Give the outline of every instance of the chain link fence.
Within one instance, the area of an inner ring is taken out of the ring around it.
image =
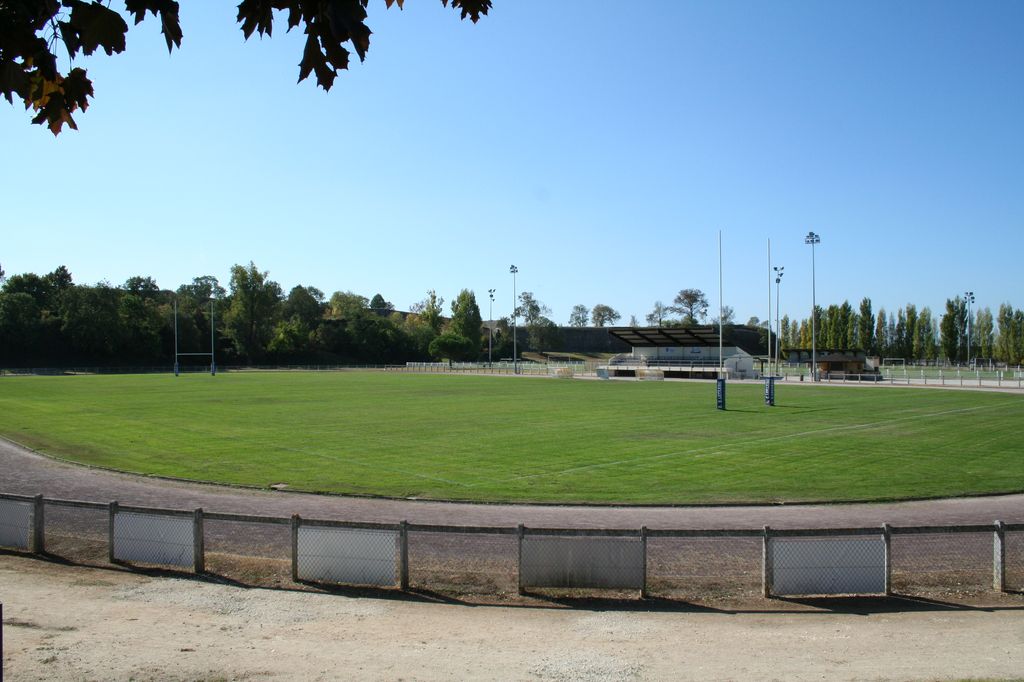
[[[1019,592],[1024,592],[1024,530],[1006,532],[1005,585],[1006,589]]]
[[[401,531],[389,528],[343,527],[314,524],[303,525],[297,518],[292,527],[294,554],[293,575],[296,580],[315,582],[390,587],[398,585],[400,580]]]
[[[33,518],[33,502],[9,499],[0,499],[0,546],[5,546],[17,549],[29,549],[32,540]]]
[[[109,511],[107,505],[96,503],[83,503],[46,499],[43,505],[43,527],[44,549],[45,553],[74,563],[88,565],[102,565],[107,563],[109,558]]]
[[[990,527],[987,531],[973,532],[952,532],[898,533],[892,537],[892,572],[893,590],[902,594],[938,592],[977,592],[993,589],[993,531]]]
[[[1024,590],[1024,523],[949,526],[763,530],[583,529],[377,524],[118,506],[117,502],[101,503],[0,494],[0,546],[58,557],[76,564],[142,563],[213,574],[247,584],[270,585],[305,583],[393,587],[429,592],[499,596],[528,591],[632,591],[665,598],[695,600],[777,595],[980,593],[995,590]]]
[[[204,517],[204,529],[205,563],[207,572],[249,584],[272,586],[284,585],[291,582],[290,530],[287,519],[248,517],[207,513]]]
[[[415,589],[461,594],[504,595],[517,592],[517,538],[510,532],[502,533],[477,532],[467,533],[442,530],[410,530],[408,536],[408,556],[409,586]]]
[[[740,599],[754,597],[761,593],[762,538],[756,537],[719,536],[715,537],[669,537],[651,536],[647,541],[648,594],[658,597],[695,600]]]

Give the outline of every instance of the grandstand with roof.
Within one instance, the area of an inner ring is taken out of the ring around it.
[[[615,377],[643,377],[653,370],[665,378],[695,378],[714,379],[720,376],[739,379],[760,377],[763,372],[768,353],[764,329],[745,325],[727,325],[722,328],[721,361],[719,355],[719,327],[715,325],[696,325],[683,327],[610,327],[607,333],[632,347],[630,352],[615,355],[599,370],[599,374]]]

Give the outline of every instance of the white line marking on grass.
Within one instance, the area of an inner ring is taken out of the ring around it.
[[[996,405],[989,405],[966,408],[960,408],[925,414],[918,414],[882,421],[860,424],[837,426],[802,432],[735,442],[721,445],[703,447],[686,450],[579,466],[558,471],[529,474],[489,482],[493,483],[505,483],[520,480],[564,475],[587,470],[604,468],[647,461],[653,461],[687,455],[694,455],[698,457],[714,455],[731,448],[774,441],[778,441],[830,432],[863,429],[891,425],[901,422],[988,409],[996,409],[1006,407],[1011,403]],[[477,484],[469,484],[469,488]]]

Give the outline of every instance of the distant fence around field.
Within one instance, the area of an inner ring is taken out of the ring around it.
[[[231,565],[230,557],[246,557],[247,572],[289,564],[291,581],[321,584],[505,593],[546,589],[625,590],[671,598],[693,595],[877,595],[926,593],[930,590],[1005,591],[1024,589],[1024,524],[985,524],[937,526],[781,529],[610,529],[498,527],[356,522],[248,515],[191,510],[153,508],[0,493],[0,545],[19,550],[62,557],[74,562],[173,567],[204,574],[212,562],[215,572]]]
[[[379,371],[425,373],[455,373],[543,375],[564,376],[566,370],[575,375],[593,375],[598,363],[593,361],[579,362],[553,362],[543,363],[528,361],[513,362],[509,361],[462,363],[432,362],[412,362],[401,364],[331,365],[321,364],[297,365],[275,365],[271,364],[244,366],[217,365],[217,372],[280,371],[342,372],[347,371]],[[173,365],[161,366],[104,366],[0,368],[0,377],[35,376],[114,375],[129,374],[174,374]],[[183,374],[204,374],[210,371],[210,365],[181,365],[179,371]]]
[[[410,362],[403,365],[286,365],[218,366],[216,371],[235,373],[258,371],[267,372],[327,372],[368,371],[456,375],[460,374],[542,376],[562,378],[583,377],[609,379],[612,374],[604,364],[596,361],[574,362],[541,362],[504,360],[491,363]],[[905,386],[938,386],[950,388],[1014,389],[1024,390],[1024,372],[1019,367],[1000,370],[979,370],[952,367],[930,368],[896,366],[883,368],[881,372],[861,374],[834,372],[821,372],[818,383]],[[141,366],[135,367],[8,368],[0,368],[0,377],[150,374],[174,374],[171,366]],[[631,378],[639,381],[665,377],[658,372],[679,369],[683,364],[649,362]],[[784,366],[775,373],[776,378],[787,383],[810,382],[808,368]],[[190,365],[179,368],[181,374],[202,374],[210,372],[210,366]],[[756,375],[751,379],[733,381],[761,381]],[[616,377],[620,380],[627,380],[631,377]]]

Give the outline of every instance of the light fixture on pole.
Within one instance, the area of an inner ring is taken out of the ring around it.
[[[492,362],[493,330],[493,304],[495,297],[495,289],[492,288],[488,290],[489,298],[489,315],[488,326],[489,334],[488,357],[488,366],[491,366]]]
[[[784,266],[778,266],[773,268],[775,272],[776,296],[776,326],[775,349],[775,374],[779,375],[780,359],[780,351],[781,331],[779,314],[780,308],[780,285],[783,274]]]
[[[513,329],[513,347],[514,345],[513,355],[514,373],[518,375],[518,355],[517,351],[516,324],[517,320],[516,299],[516,275],[518,272],[518,268],[514,264],[510,266],[509,272],[513,275],[513,309],[512,313]]]
[[[818,371],[816,359],[816,294],[815,290],[816,286],[815,259],[815,245],[820,243],[820,236],[811,230],[805,238],[805,244],[811,245],[812,249],[812,313],[811,317],[812,327],[812,358],[811,377],[812,381],[818,381]]]
[[[967,305],[967,359],[968,365],[970,365],[971,357],[971,352],[972,338],[971,333],[972,311],[972,305],[975,301],[975,296],[973,291],[967,291],[965,294],[965,298]]]

